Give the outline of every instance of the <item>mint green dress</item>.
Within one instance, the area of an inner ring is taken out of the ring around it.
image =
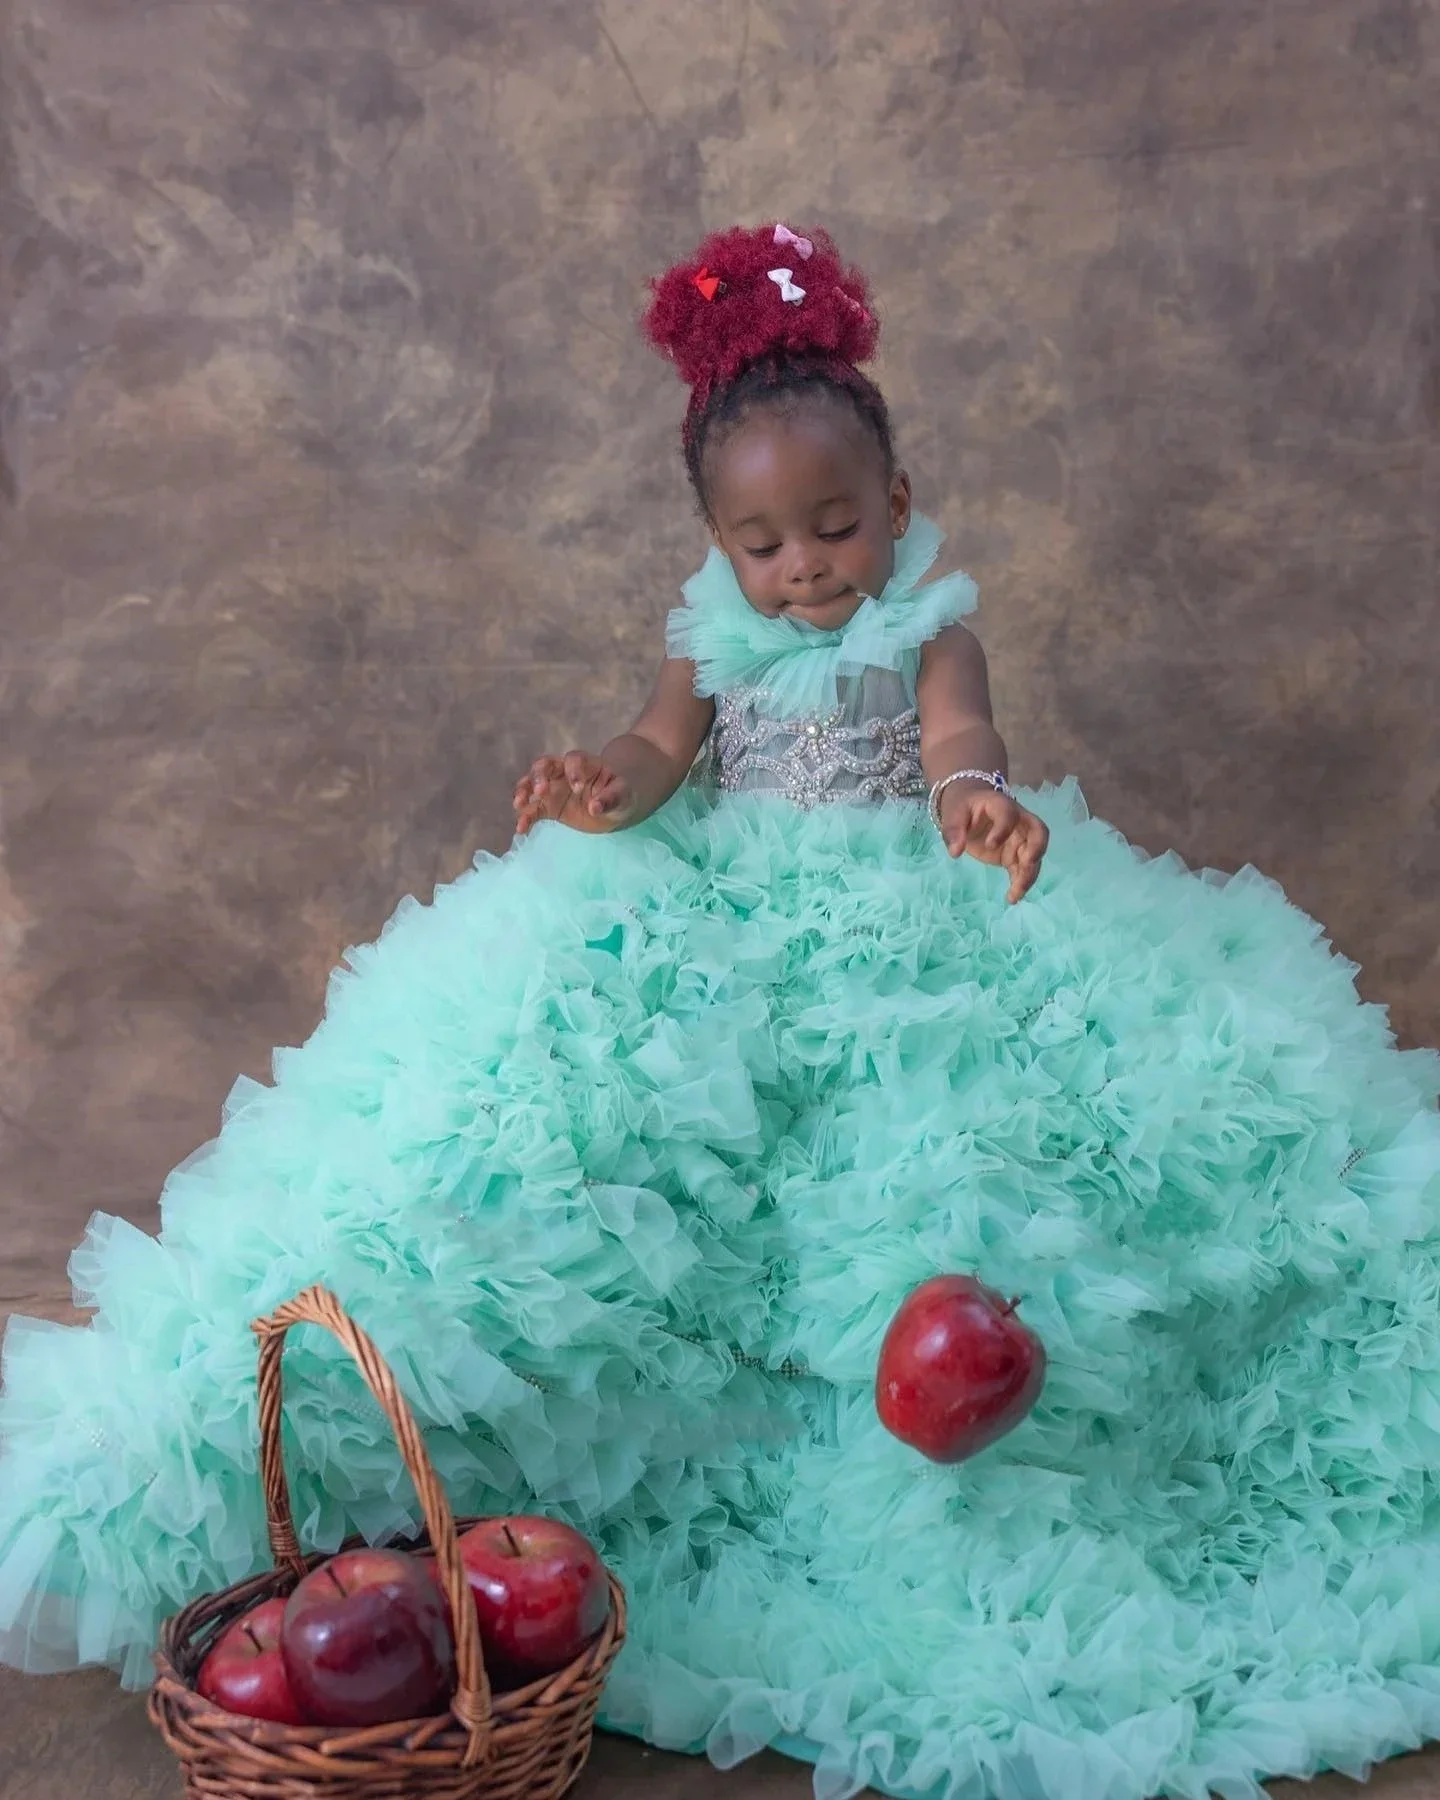
[[[27,1669],[108,1661],[142,1682],[158,1618],[264,1563],[250,1320],[313,1281],[328,1282],[379,1341],[421,1419],[458,1511],[550,1509],[592,1533],[633,1596],[633,1633],[604,1698],[608,1726],[730,1765],[768,1744],[813,1763],[820,1800],[872,1787],[907,1800],[1127,1800],[1256,1796],[1259,1776],[1351,1770],[1440,1735],[1440,1058],[1400,1051],[1316,926],[1251,869],[1227,880],[1140,856],[1065,787],[1026,797],[1054,832],[1039,886],[1010,908],[1001,872],[947,857],[926,817],[913,689],[922,644],[974,605],[964,576],[923,584],[939,535],[916,520],[888,588],[833,634],[753,614],[718,552],[690,584],[668,634],[718,708],[692,782],[644,826],[603,838],[548,825],[394,919],[334,975],[324,1020],[305,1046],[276,1054],[273,1085],[238,1084],[217,1138],[169,1177],[158,1238],[100,1216],[71,1263],[85,1328],[15,1321],[6,1340],[0,1464],[0,1643]],[[879,1427],[871,1389],[880,1337],[906,1291],[937,1271],[968,1271],[1017,1296],[1050,1355],[1044,1396],[1023,1426],[967,1464],[933,1467]],[[416,1507],[385,1425],[337,1348],[309,1329],[289,1349],[287,1441],[302,1536],[315,1547],[412,1528]]]

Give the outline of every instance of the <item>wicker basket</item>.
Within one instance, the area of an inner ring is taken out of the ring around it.
[[[485,1670],[476,1615],[457,1547],[457,1533],[473,1520],[455,1520],[410,1411],[377,1347],[325,1288],[312,1287],[253,1326],[259,1340],[259,1402],[262,1472],[274,1569],[188,1605],[162,1629],[148,1714],[182,1764],[186,1795],[207,1800],[555,1800],[573,1784],[588,1757],[595,1715],[606,1674],[625,1637],[625,1597],[613,1576],[611,1615],[597,1639],[567,1668],[523,1688],[493,1696]],[[422,1504],[428,1533],[411,1548],[435,1551],[456,1630],[457,1686],[448,1714],[363,1728],[293,1727],[235,1715],[202,1698],[191,1684],[220,1631],[244,1609],[287,1591],[324,1557],[300,1554],[281,1453],[281,1354],[287,1329],[298,1323],[322,1324],[347,1348],[389,1419]]]

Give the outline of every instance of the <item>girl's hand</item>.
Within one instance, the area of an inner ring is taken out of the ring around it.
[[[537,759],[516,786],[513,797],[517,836],[526,835],[539,820],[555,820],[581,832],[601,833],[623,828],[635,804],[629,783],[591,754],[573,750],[564,757],[545,756]]]
[[[941,795],[941,835],[952,857],[968,853],[985,864],[1004,867],[1010,874],[1009,904],[1017,903],[1034,885],[1050,837],[1046,825],[1011,799],[982,784],[968,785],[956,782]]]

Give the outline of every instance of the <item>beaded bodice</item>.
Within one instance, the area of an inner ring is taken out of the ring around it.
[[[870,668],[858,677],[840,679],[835,708],[793,718],[769,717],[764,688],[741,688],[716,695],[716,719],[695,777],[705,785],[726,793],[778,793],[804,809],[832,801],[874,801],[924,798],[928,790],[920,762],[920,728],[909,683],[901,671]]]

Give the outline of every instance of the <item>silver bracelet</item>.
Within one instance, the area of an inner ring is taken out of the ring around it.
[[[968,779],[982,782],[1002,796],[1011,797],[1012,791],[1004,775],[999,771],[989,771],[968,769],[955,771],[936,782],[930,790],[929,803],[930,818],[937,832],[941,829],[940,814],[942,797],[947,788],[955,782]]]

